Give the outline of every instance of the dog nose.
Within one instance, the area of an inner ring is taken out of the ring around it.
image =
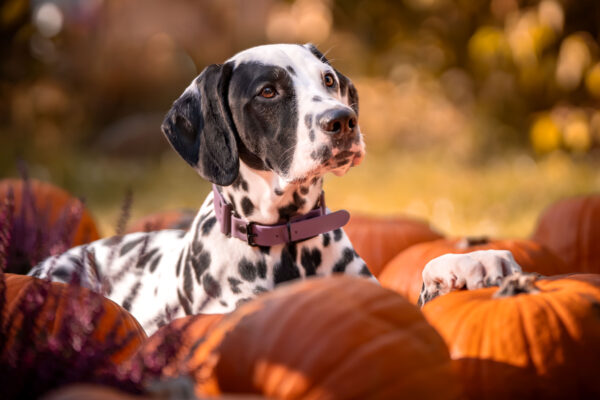
[[[332,135],[346,135],[354,131],[357,124],[357,118],[356,114],[352,109],[346,108],[335,108],[327,111],[320,116],[319,123],[322,130],[326,133]]]

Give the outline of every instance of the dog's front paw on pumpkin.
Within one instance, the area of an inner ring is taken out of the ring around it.
[[[469,289],[477,289],[492,286],[498,286],[506,276],[522,271],[521,267],[517,264],[509,250],[481,250],[464,254],[446,254],[430,261],[423,270],[423,284],[419,298],[418,305],[423,305],[434,298],[454,290]]]

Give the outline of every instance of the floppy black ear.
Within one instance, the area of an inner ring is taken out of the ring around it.
[[[359,103],[357,90],[349,78],[344,75],[334,68],[336,74],[340,83],[340,88],[342,95],[346,97],[349,105],[355,112],[358,117],[359,107]],[[322,62],[326,64],[331,65],[328,59],[318,50],[314,44],[310,43],[307,43],[303,46],[306,48],[317,58]]]
[[[161,127],[164,134],[172,146],[188,164],[195,168],[202,177],[218,185],[225,186],[229,185],[237,178],[239,170],[239,162],[235,128],[228,103],[228,89],[233,67],[228,63],[223,65],[211,65],[205,68],[202,72],[175,102],[165,118]]]

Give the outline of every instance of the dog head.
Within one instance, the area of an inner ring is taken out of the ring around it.
[[[304,45],[283,44],[259,46],[240,52],[223,64],[209,66],[199,75],[175,102],[162,124],[162,130],[174,149],[207,180],[222,186],[230,185],[238,176],[240,160],[253,169],[271,171],[287,182],[302,182],[329,172],[342,175],[352,166],[359,164],[364,155],[364,145],[358,124],[358,96],[355,88],[349,79],[334,69],[323,55],[311,44]]]

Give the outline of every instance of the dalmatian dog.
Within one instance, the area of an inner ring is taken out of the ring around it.
[[[43,261],[31,271],[31,275],[68,283],[76,274],[82,284],[105,295],[131,312],[149,334],[176,317],[199,313],[224,313],[286,281],[342,273],[373,278],[364,262],[354,250],[342,227],[350,216],[344,211],[328,212],[323,197],[323,175],[330,172],[340,176],[361,162],[366,151],[358,123],[358,98],[356,89],[349,79],[333,68],[314,45],[277,44],[261,46],[242,51],[223,64],[207,66],[173,104],[162,125],[163,132],[175,151],[205,179],[213,183],[213,190],[206,198],[189,231],[171,230],[131,234],[104,239],[79,247]],[[477,287],[492,282],[518,268],[509,254],[490,252],[453,257],[448,264],[434,263],[426,267],[422,301],[462,286]]]

